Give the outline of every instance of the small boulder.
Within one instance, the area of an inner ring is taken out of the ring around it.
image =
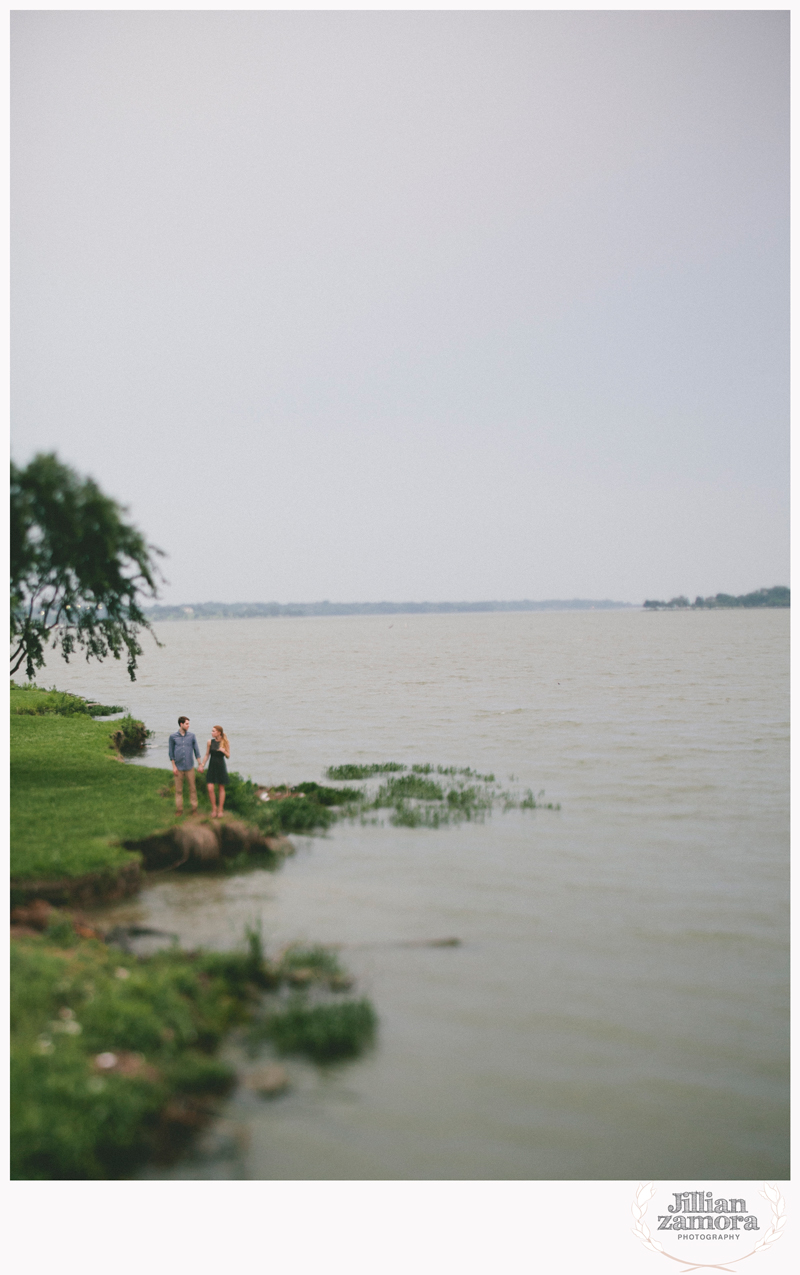
[[[289,1077],[286,1069],[278,1064],[274,1064],[248,1074],[243,1081],[244,1087],[265,1097],[274,1097],[285,1091],[289,1085]]]
[[[220,858],[220,845],[213,829],[205,824],[192,824],[188,822],[175,828],[173,835],[174,840],[186,857],[206,861]]]
[[[28,905],[14,908],[11,914],[11,921],[15,924],[28,927],[40,931],[46,929],[55,910],[50,903],[40,898],[36,898]]]

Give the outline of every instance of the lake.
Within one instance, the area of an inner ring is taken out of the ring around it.
[[[291,1090],[271,1103],[239,1088],[194,1151],[177,1165],[144,1174],[156,1178],[343,1179],[778,1179],[788,1177],[788,610],[654,613],[632,610],[259,619],[161,624],[159,650],[146,638],[138,681],[131,685],[121,665],[52,661],[38,681],[126,705],[156,733],[145,764],[167,766],[166,738],[184,713],[204,744],[212,724],[222,724],[231,741],[231,767],[266,784],[321,779],[329,764],[384,761],[469,766],[561,805],[561,810],[494,812],[484,823],[434,830],[338,824],[324,837],[294,838],[299,852],[278,871],[219,877],[167,875],[103,916],[177,932],[185,945],[233,946],[259,920],[269,949],[295,939],[334,944],[380,1015],[379,1040],[367,1057],[326,1070],[289,1059]],[[243,1070],[255,1065],[234,1042],[227,1053]],[[453,936],[458,947],[403,946]]]

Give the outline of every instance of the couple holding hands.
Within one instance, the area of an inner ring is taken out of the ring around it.
[[[195,758],[200,759],[200,753],[195,734],[189,731],[190,719],[184,715],[178,718],[178,730],[169,736],[169,756],[175,778],[176,813],[183,814],[183,798],[184,776],[188,779],[191,813],[196,812],[198,807],[194,764]],[[197,767],[201,774],[210,756],[210,763],[208,767],[207,782],[213,818],[222,817],[225,799],[225,788],[228,778],[225,760],[230,758],[230,745],[222,726],[213,726],[211,737],[208,741],[205,756]],[[214,788],[218,789],[218,801]]]

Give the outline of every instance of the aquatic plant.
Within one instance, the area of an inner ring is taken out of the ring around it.
[[[374,1039],[378,1019],[371,1004],[366,998],[336,1003],[309,1005],[304,999],[298,998],[291,1001],[286,1008],[273,1012],[265,1022],[264,1033],[281,1053],[302,1053],[321,1063],[355,1056],[362,1052]]]
[[[292,944],[285,950],[276,967],[277,977],[294,986],[308,986],[324,984],[332,991],[345,991],[352,986],[352,980],[342,966],[335,951],[320,945],[305,947],[299,944]]]
[[[426,801],[440,801],[445,797],[440,785],[417,774],[412,773],[401,777],[388,780],[385,784],[381,785],[372,804],[377,808],[396,805],[398,801],[402,801],[415,798]]]
[[[365,794],[363,789],[345,788],[338,789],[322,786],[314,782],[309,781],[297,785],[289,791],[293,793],[302,793],[311,797],[320,804],[328,806],[343,805],[364,799]]]
[[[494,783],[495,777],[494,773],[482,774],[469,767],[458,767],[454,766],[444,767],[440,765],[435,766],[430,763],[412,765],[411,770],[413,774],[422,775],[437,774],[441,776],[472,778],[481,782]]]
[[[543,789],[535,796],[530,788],[526,790],[526,795],[519,803],[519,809],[537,809],[560,810],[561,807],[560,803],[544,803],[541,799],[545,796]]]
[[[329,767],[325,773],[327,778],[335,780],[358,780],[372,777],[378,774],[401,772],[407,769],[405,765],[393,762],[377,763],[367,765],[349,764]]]

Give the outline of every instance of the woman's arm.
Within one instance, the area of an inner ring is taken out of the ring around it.
[[[209,739],[207,743],[207,747],[205,755],[202,760],[199,764],[199,768],[201,771],[204,767],[210,755],[210,748],[211,740]]]
[[[222,750],[226,758],[230,760],[230,749],[229,744],[224,744],[226,745],[222,745]]]

